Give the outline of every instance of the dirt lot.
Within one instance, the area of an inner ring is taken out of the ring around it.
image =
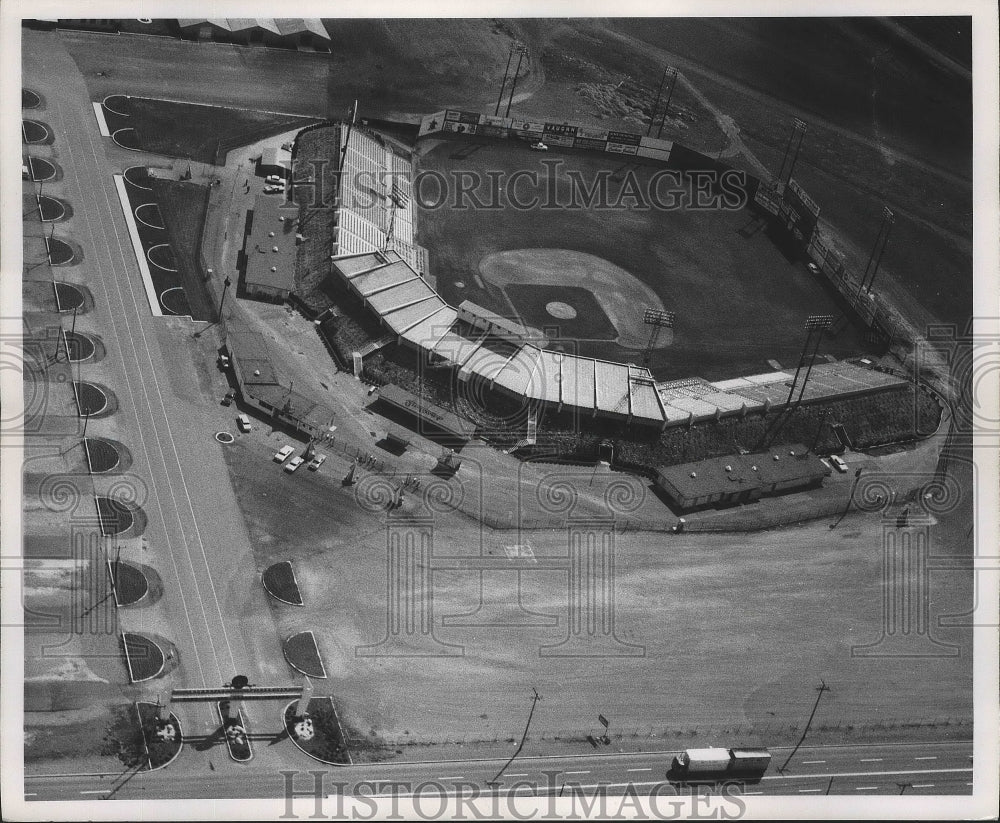
[[[556,185],[555,203],[572,204],[571,172],[590,184],[609,169],[625,176],[609,183],[609,204],[633,202],[623,196],[630,171],[643,191],[652,187],[656,167],[635,165],[627,169],[603,156],[550,152],[543,158],[519,144],[495,143],[469,146],[455,141],[423,142],[419,168],[448,175],[455,171],[478,171],[486,182],[488,171],[512,175],[519,170],[539,174],[539,185],[518,186],[513,196],[526,203],[534,193],[542,201],[532,209],[423,208],[420,218],[420,242],[428,248],[441,295],[455,305],[467,298],[510,316],[514,311],[486,276],[486,287],[476,285],[483,259],[498,252],[517,249],[557,249],[588,254],[608,261],[634,276],[632,283],[621,277],[601,304],[614,320],[611,300],[631,307],[641,333],[641,311],[650,304],[644,287],[652,290],[664,307],[677,313],[673,344],[654,353],[652,368],[659,378],[701,377],[719,379],[767,371],[772,358],[784,364],[797,360],[803,343],[802,323],[808,314],[840,313],[830,293],[800,265],[789,261],[762,231],[754,232],[754,220],[747,210],[728,211],[720,209],[546,208],[548,184]],[[820,353],[843,357],[865,351],[857,330],[849,329],[822,344]],[[635,359],[635,352],[614,343],[594,341],[580,344],[582,354],[616,360]],[[536,285],[572,285],[578,279],[569,265]],[[432,206],[439,196],[428,183],[425,203]],[[490,203],[487,182],[473,192]]]
[[[438,647],[443,657],[360,656],[356,649],[386,638],[386,516],[368,513],[323,475],[286,476],[260,468],[268,456],[236,448],[227,450],[260,568],[284,558],[293,561],[306,606],[275,608],[282,635],[313,629],[330,678],[329,686],[353,729],[411,739],[502,739],[521,732],[524,691],[534,685],[546,698],[535,717],[537,733],[572,732],[590,727],[597,712],[611,713],[622,726],[663,726],[798,720],[807,713],[820,677],[833,689],[823,707],[824,721],[868,722],[884,718],[959,716],[970,708],[968,636],[961,631],[934,628],[936,638],[961,644],[961,658],[851,658],[850,646],[877,641],[881,624],[881,516],[850,517],[833,533],[825,521],[812,527],[740,536],[684,537],[631,533],[617,536],[615,651],[638,652],[637,656],[560,657],[539,651],[567,637],[567,578],[565,568],[541,568],[568,554],[565,529],[519,534],[483,530],[447,513],[395,527],[395,534],[433,531],[433,562],[454,565],[480,556],[504,557],[504,545],[531,543],[536,562],[494,571],[438,570],[430,577],[436,639],[462,649]],[[936,614],[960,612],[971,603],[968,572],[932,575],[931,610]],[[964,522],[961,510],[934,527],[936,552],[948,553]]]

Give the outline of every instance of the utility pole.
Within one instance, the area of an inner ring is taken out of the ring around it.
[[[498,772],[487,784],[492,787],[497,785],[497,782],[504,772],[515,759],[522,749],[526,740],[531,721],[537,702],[541,699],[541,695],[537,691],[537,689],[533,688],[533,699],[524,732],[517,748],[511,757]]]
[[[826,686],[825,681],[821,681],[821,686],[816,688],[818,693],[811,713],[807,721],[806,726],[800,739],[782,766],[778,768],[779,773],[783,774],[786,770],[789,763],[805,739],[824,692],[830,691],[830,687]]]

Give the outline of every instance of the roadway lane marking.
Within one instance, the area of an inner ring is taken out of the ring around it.
[[[935,756],[922,756],[918,757],[913,758],[918,761],[925,760],[935,760],[938,758]]]
[[[920,788],[930,788],[934,787],[934,784],[915,784],[910,787],[915,789]]]
[[[590,772],[589,770],[585,770],[583,771],[567,771],[563,773],[567,775],[584,774],[589,774]]]
[[[86,160],[81,153],[80,169],[73,163],[77,185],[80,190],[80,202],[85,202],[84,192],[91,196],[98,216],[92,219],[99,228],[104,241],[103,247],[99,241],[98,231],[94,229],[89,210],[83,209],[83,219],[87,226],[90,241],[107,255],[111,273],[106,281],[102,276],[100,282],[108,310],[113,316],[112,286],[117,294],[122,312],[123,325],[137,362],[139,353],[126,310],[125,297],[117,273],[113,250],[106,224],[99,216],[103,212],[98,201],[96,187],[87,187],[81,177],[86,169]],[[138,427],[138,436],[150,470],[150,481],[156,483],[153,473],[154,461],[150,460],[150,446],[143,432],[145,428],[138,412],[138,394],[124,362],[120,366],[128,395],[132,402],[132,411]],[[195,654],[195,659],[203,681],[206,685],[209,681],[205,676],[202,660],[198,654],[194,628],[182,585],[179,591]],[[167,525],[161,496],[156,492],[153,496],[165,531],[165,539],[177,581],[181,578],[172,549],[171,530]],[[132,288],[132,278],[122,241],[112,218],[110,222],[118,247],[118,255],[124,268],[124,278]],[[88,136],[88,143],[95,166],[94,176],[100,181],[106,171],[100,162],[93,142]],[[125,351],[124,336],[119,333],[117,324],[112,323],[111,331],[121,351]],[[102,189],[107,214],[114,214],[107,191]],[[67,150],[72,162],[74,156],[72,142],[67,142]],[[131,291],[130,295],[138,316],[138,303]],[[56,101],[55,109],[61,120],[60,106]],[[146,403],[152,419],[152,411],[147,394]],[[95,262],[100,260],[100,255],[95,255]],[[161,459],[161,465],[167,474],[166,468]]]
[[[747,795],[763,795],[763,792],[758,791],[754,791],[752,792],[745,792],[742,794]]]
[[[878,786],[867,786],[863,787],[856,787],[855,790],[858,791],[864,791],[875,790],[879,788]]]
[[[641,772],[652,771],[652,768],[631,768],[626,770],[629,772]]]
[[[827,761],[823,760],[812,760],[810,761],[802,761],[803,766],[804,765],[815,764],[823,764]]]
[[[524,777],[528,776],[528,773],[510,773],[503,776],[510,777]]]
[[[816,788],[808,788],[806,789],[799,789],[799,792],[802,793],[818,792],[823,790]]]
[[[101,790],[81,790],[79,794],[107,794],[106,788]]]
[[[24,796],[26,797],[37,796],[37,793],[32,792],[30,793],[25,793]]]
[[[826,777],[857,777],[890,776],[928,774],[934,774],[972,772],[973,768],[942,768],[942,769],[877,771],[873,772],[852,772],[817,774],[789,775],[763,775],[760,780],[775,780],[812,779]]]
[[[861,761],[859,762],[882,762],[883,758],[863,758],[859,760]]]
[[[457,780],[464,779],[464,775],[459,775],[457,776],[441,776],[435,779],[442,780]]]
[[[133,319],[143,348],[143,352],[150,367],[149,379],[155,389],[158,402],[158,412],[163,415],[166,437],[172,450],[180,481],[191,517],[195,533],[205,565],[207,581],[220,622],[219,626],[228,651],[231,666],[235,667],[235,660],[212,577],[212,567],[209,563],[197,518],[194,511],[184,472],[184,465],[180,459],[174,437],[169,422],[170,414],[163,400],[163,395],[154,364],[151,350],[147,338],[142,314],[135,294],[133,278],[129,277],[130,271],[121,237],[113,219],[109,223],[116,240],[118,254],[123,266],[125,279],[128,284],[127,294],[131,299],[135,314]],[[205,606],[198,581],[199,575],[196,569],[192,552],[192,542],[184,532],[179,500],[174,489],[174,481],[170,476],[163,444],[159,437],[158,428],[154,426],[153,439],[161,456],[161,464],[170,494],[170,500],[176,508],[171,512],[181,527],[181,542],[186,551],[188,564],[194,579],[195,590],[198,594],[202,613],[206,626],[211,631]],[[126,308],[121,283],[112,264],[112,277],[123,311],[124,324],[139,366],[139,351]],[[86,135],[95,168],[95,176],[101,178],[103,167],[99,159],[96,147],[89,133]],[[140,386],[151,420],[156,423],[153,403],[150,398],[150,393],[145,381],[140,381]],[[96,205],[98,192],[103,194],[108,213],[114,213],[106,187],[100,186],[91,192]],[[209,638],[209,645],[221,673],[220,657],[213,641]],[[127,370],[122,363],[122,370],[133,396]],[[109,242],[106,251],[112,261],[114,256]],[[107,240],[108,234],[102,222],[101,230]],[[143,425],[135,413],[141,431]],[[164,529],[170,530],[164,520]],[[88,227],[92,221],[87,217]],[[156,496],[159,509],[159,495]],[[92,237],[96,237],[96,232],[92,232]],[[152,479],[152,466],[150,466]]]

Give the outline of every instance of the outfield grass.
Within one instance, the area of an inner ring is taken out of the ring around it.
[[[235,148],[315,122],[309,118],[258,111],[181,103],[137,97],[130,98],[131,116],[124,124],[135,128],[141,150],[162,155],[185,158],[201,162],[219,165],[225,162],[225,153]]]
[[[745,209],[645,208],[613,207],[625,181],[633,178],[642,189],[649,189],[658,169],[652,166],[630,166],[606,156],[550,152],[543,158],[514,142],[484,144],[471,154],[455,155],[465,144],[455,141],[424,142],[419,168],[448,175],[460,171],[511,175],[519,170],[540,175],[538,186],[521,186],[515,195],[524,203],[536,194],[541,202],[535,208],[515,208],[501,195],[501,209],[421,208],[418,241],[427,247],[441,297],[455,305],[467,298],[510,317],[512,309],[483,271],[481,262],[500,251],[558,249],[597,257],[625,270],[606,299],[605,309],[619,304],[639,329],[650,289],[666,309],[676,312],[673,343],[654,350],[650,367],[659,379],[690,378],[720,379],[769,371],[768,359],[793,363],[801,354],[803,321],[810,313],[841,314],[835,295],[796,261],[788,260],[763,231],[753,232],[753,218]],[[611,171],[623,176],[608,183],[610,208],[569,207],[573,202],[570,172],[577,174],[589,185]],[[835,338],[825,339],[820,352],[842,358],[867,350],[859,330],[850,325]],[[609,341],[582,341],[578,353],[610,360],[637,362],[640,352]],[[544,207],[550,180],[555,181],[557,209]],[[572,256],[559,276],[572,282],[574,269]],[[490,202],[486,183],[476,191],[482,201]],[[646,334],[629,336],[645,345]],[[560,163],[552,174],[545,164]]]

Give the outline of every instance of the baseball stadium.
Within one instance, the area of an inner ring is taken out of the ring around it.
[[[356,122],[333,127],[342,164],[336,213],[327,246],[304,250],[306,271],[320,266],[328,272],[322,288],[347,308],[323,325],[328,342],[344,366],[377,385],[394,384],[470,421],[500,445],[536,447],[540,429],[654,437],[659,431],[806,404],[839,401],[902,387],[905,380],[849,362],[887,331],[850,302],[852,283],[837,288],[844,271],[825,258],[807,268],[819,206],[792,180],[777,189],[676,143],[620,132],[603,132],[562,124],[528,123],[448,110],[424,116],[413,151]],[[809,382],[792,402],[803,360],[803,323],[816,314],[829,319],[814,337],[810,331]],[[304,132],[296,159],[308,164],[312,132]],[[299,203],[308,203],[312,183],[300,192]]]

